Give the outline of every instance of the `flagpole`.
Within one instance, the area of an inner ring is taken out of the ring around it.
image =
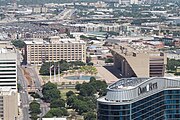
[[[52,67],[50,63],[50,69],[49,67],[50,75],[50,82],[52,82],[52,75],[51,77],[52,73],[51,70],[54,66],[53,64]]]
[[[50,75],[50,83],[51,81],[51,62],[50,65],[50,69],[49,67]]]
[[[60,66],[58,61],[58,80],[60,83]]]
[[[54,64],[54,82],[56,82],[56,66]]]

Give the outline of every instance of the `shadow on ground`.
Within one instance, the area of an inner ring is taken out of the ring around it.
[[[105,68],[115,76],[118,78],[121,78],[120,73],[120,71],[112,65],[105,65],[107,66],[102,66]]]

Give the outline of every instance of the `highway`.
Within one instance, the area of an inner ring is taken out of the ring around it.
[[[29,100],[30,102],[28,94],[26,90],[27,86],[27,83],[23,75],[23,73],[20,66],[18,64],[17,69],[17,71],[18,81],[21,85],[23,89],[20,93],[21,106],[23,114],[23,120],[30,120],[29,115]]]

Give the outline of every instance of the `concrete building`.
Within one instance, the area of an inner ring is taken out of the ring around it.
[[[158,78],[154,77],[156,78],[127,78],[121,79],[118,81],[112,84],[107,87],[107,92],[106,96],[102,97],[97,100],[97,120],[165,120],[180,119],[180,104],[179,106],[180,98],[180,78]]]
[[[51,61],[53,62],[62,60],[73,61],[77,61],[77,60],[81,61],[86,62],[86,44],[84,41],[76,39],[61,39],[57,36],[52,36],[49,41],[42,40],[38,39],[34,39],[31,41],[25,41],[25,53],[26,59],[28,64],[32,64],[41,65],[43,62],[48,61],[50,62]]]
[[[11,88],[13,91],[17,92],[17,54],[13,47],[11,46],[6,46],[5,48],[1,48],[4,46],[0,46],[0,88]]]
[[[131,43],[131,44],[122,43],[121,45],[116,45],[112,48],[111,49],[114,59],[114,65],[118,70],[119,68],[119,72],[122,77],[160,77],[164,76],[165,71],[165,67],[167,60],[166,56],[164,53],[157,51],[153,48],[150,46],[142,44]]]
[[[18,101],[17,84],[17,64],[19,63],[17,59],[17,54],[15,48],[11,45],[8,44],[8,42],[5,42],[1,41],[0,44],[0,120],[17,120],[18,114]]]
[[[47,13],[48,9],[46,7],[36,6],[34,7],[32,7],[32,12],[35,13]]]
[[[105,24],[100,23],[100,24],[89,23],[87,24],[70,24],[71,27],[75,27],[81,29],[78,31],[89,32],[94,32],[109,31],[118,32],[123,29],[124,29],[124,25],[117,24],[113,23]]]
[[[13,90],[10,88],[0,88],[0,119],[3,120],[17,120],[18,114],[18,93]]]
[[[132,4],[140,4],[138,3],[142,0],[119,0],[119,4],[127,5]]]

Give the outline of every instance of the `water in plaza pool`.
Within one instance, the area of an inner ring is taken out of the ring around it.
[[[72,76],[64,77],[65,79],[74,80],[90,80],[91,77],[94,77],[92,76],[85,76],[82,75],[78,76]],[[97,78],[97,77],[96,76],[96,78]]]

